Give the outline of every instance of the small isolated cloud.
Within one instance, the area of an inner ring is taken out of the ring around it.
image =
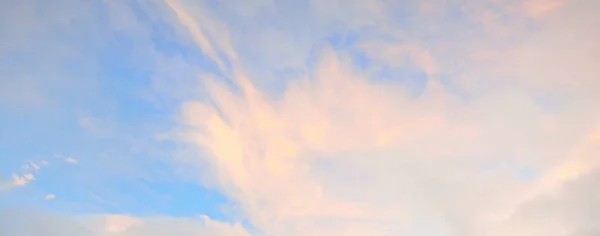
[[[56,195],[55,197],[55,194],[49,193],[45,195],[44,199],[48,200],[52,200],[55,199]]]
[[[77,160],[71,157],[66,157],[65,156],[64,161],[70,164],[77,164],[78,162]]]
[[[70,156],[59,154],[55,154],[55,157],[61,159],[67,163],[70,164],[76,164],[79,162],[76,159]]]

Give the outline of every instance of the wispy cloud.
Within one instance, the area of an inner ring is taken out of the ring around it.
[[[20,168],[22,169],[12,174],[12,180],[7,182],[1,183],[0,186],[0,190],[7,190],[11,189],[15,187],[24,186],[32,181],[37,180],[33,173],[36,173],[44,166],[49,164],[45,161],[41,161],[36,163],[30,162]]]
[[[225,53],[225,54],[231,62],[235,62],[237,60],[237,56],[233,50],[226,29],[211,17],[209,12],[205,11],[201,8],[196,8],[196,14],[192,16],[186,11],[191,8],[186,9],[180,5],[178,1],[174,0],[166,0],[166,2],[176,15],[183,26],[187,29],[191,36],[203,52],[206,55],[216,63],[219,69],[223,72],[227,72],[228,70],[222,58],[218,55],[216,50],[220,50]],[[198,24],[194,17],[201,20],[201,24]]]
[[[66,162],[70,164],[77,164],[77,160],[73,159],[75,158],[70,157],[66,157],[64,158],[65,162]]]
[[[17,186],[21,186],[25,185],[31,181],[35,180],[35,178],[32,173],[27,173],[20,176],[21,175],[14,174],[12,175],[13,179],[13,185]]]
[[[52,200],[56,198],[56,195],[51,193],[49,193],[45,195],[44,198],[44,199],[48,200]]]

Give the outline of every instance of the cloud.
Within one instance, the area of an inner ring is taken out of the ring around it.
[[[57,158],[61,159],[65,162],[69,164],[77,164],[78,162],[78,160],[70,156],[59,154],[57,154],[53,155]]]
[[[314,13],[322,21],[318,23],[331,24],[332,22],[343,21],[351,28],[357,28],[384,23],[388,13],[390,12],[386,8],[385,1],[377,0],[358,1],[354,0],[350,1],[341,1],[337,0],[323,1],[310,0],[310,5]]]
[[[452,120],[443,89],[438,82],[431,82],[424,95],[416,101],[400,89],[370,83],[359,75],[352,74],[347,63],[342,62],[333,52],[328,52],[317,69],[313,81],[304,80],[290,86],[281,100],[274,101],[253,90],[241,96],[236,96],[219,85],[209,85],[214,95],[215,107],[199,102],[191,102],[183,106],[182,121],[191,128],[184,133],[184,138],[208,151],[215,170],[216,180],[227,194],[239,201],[251,221],[270,235],[284,234],[295,235],[325,235],[335,232],[359,232],[364,235],[383,234],[383,229],[407,230],[401,223],[410,217],[427,218],[427,214],[476,214],[485,214],[461,209],[451,209],[452,205],[468,202],[443,202],[470,196],[448,191],[466,177],[454,176],[459,173],[477,175],[477,166],[494,159],[472,160],[475,155],[489,154],[480,141],[495,139],[495,133],[482,134],[487,125],[468,121],[479,117],[468,114],[461,120]],[[482,178],[482,183],[472,182],[482,192],[495,192],[501,189],[486,189]],[[419,197],[415,199],[403,197],[403,190]],[[407,173],[409,165],[424,171]],[[514,144],[504,137],[496,140],[509,145]],[[496,199],[482,199],[480,204],[491,203]],[[455,167],[450,160],[467,164]],[[336,219],[331,223],[317,223],[327,219]],[[430,208],[430,204],[440,204],[438,209]],[[422,190],[423,186],[430,186],[431,190]],[[515,119],[513,125],[523,125]],[[358,178],[349,183],[347,178]],[[490,178],[490,184],[498,181]],[[468,199],[471,205],[476,199]]]
[[[98,234],[88,229],[76,220],[62,216],[34,210],[18,209],[0,209],[0,234],[9,236],[30,235],[51,236],[60,235],[69,236],[92,235],[97,236]]]
[[[77,160],[74,159],[70,157],[66,157],[64,158],[65,162],[66,162],[70,164],[77,164]]]
[[[174,218],[166,217],[140,218],[123,215],[89,215],[74,217],[70,217],[48,213],[43,211],[22,209],[5,209],[0,211],[0,234],[8,236],[33,235],[46,236],[81,236],[85,235],[96,236],[156,236],[179,235],[203,235],[226,236],[243,236],[250,235],[238,224],[231,224],[214,220],[204,216],[197,218]]]
[[[30,173],[25,173],[27,174],[23,174],[22,176],[15,174],[12,175],[13,179],[13,185],[18,186],[22,186],[26,184],[31,181],[35,180],[35,177]]]
[[[110,233],[121,233],[128,230],[133,227],[140,227],[138,226],[142,223],[140,220],[133,217],[122,215],[106,215],[104,216],[105,222],[105,230]]]
[[[545,1],[539,0],[528,0],[530,1],[525,1],[525,8],[527,13],[534,17],[539,17],[545,14],[547,14],[555,10],[565,3],[565,0],[549,0]]]
[[[0,190],[7,190],[11,189],[15,187],[23,186],[37,179],[33,174],[36,173],[44,166],[49,164],[45,161],[41,161],[37,163],[31,162],[27,164],[22,166],[21,170],[12,174],[12,181],[5,182],[0,184]]]
[[[129,219],[123,218],[119,225],[124,223],[128,226],[118,231],[114,231],[106,235],[132,236],[145,235],[152,236],[175,235],[180,235],[184,234],[189,235],[204,235],[227,236],[249,236],[249,233],[244,230],[240,224],[232,224],[216,221],[211,219],[206,216],[202,216],[198,218],[191,218],[187,219],[183,218],[173,218],[163,217],[143,219]],[[110,227],[117,222],[109,222],[108,217],[105,217],[107,223],[107,227]]]
[[[153,87],[182,102],[176,115],[178,127],[173,130],[173,138],[185,147],[191,147],[189,156],[177,156],[173,161],[198,175],[198,181],[221,192],[233,202],[234,213],[263,235],[592,235],[600,230],[592,223],[598,211],[596,202],[599,160],[600,103],[597,60],[599,35],[595,29],[597,0],[556,1],[435,0],[424,3],[420,1],[313,1],[297,5],[271,1],[258,3],[238,17],[241,7],[229,2],[209,7],[190,1],[167,0],[162,13],[152,16],[184,29],[185,34],[218,68],[218,75],[199,74],[206,96],[198,99],[196,87],[181,81],[200,71],[182,57],[171,58],[151,50],[143,58],[158,56]],[[20,211],[5,211],[0,216],[0,234],[5,235],[216,235],[250,235],[240,223],[219,222],[208,218],[141,217],[122,215],[103,215],[59,217],[50,214]],[[40,93],[31,76],[7,90],[25,92],[0,97],[0,103],[38,103],[53,94]],[[405,79],[402,75],[391,75],[391,84],[378,79],[387,69],[424,71],[423,90],[414,95],[405,84],[393,82]],[[274,95],[259,85],[275,81],[261,76],[291,67],[302,70],[293,80],[284,80],[280,93]],[[77,123],[92,134],[109,131],[103,119],[79,113]],[[15,174],[7,188],[28,184],[41,166],[38,162]],[[344,47],[322,46],[331,34],[339,34]],[[33,38],[33,33],[9,37],[10,44],[19,45],[22,38]],[[118,26],[118,30],[137,32],[139,25],[133,23]],[[143,40],[134,42],[145,50],[158,46]],[[365,56],[366,69],[356,67],[356,59]],[[80,22],[68,17],[59,22]],[[125,15],[115,14],[110,19],[122,19]],[[120,8],[114,1],[108,1],[109,6]],[[65,47],[43,46],[60,51]],[[143,30],[142,37],[155,36]]]
[[[216,63],[218,68],[223,72],[227,71],[225,63],[216,51],[218,49],[225,53],[225,54],[231,62],[236,62],[237,56],[231,46],[230,40],[226,29],[210,16],[210,13],[201,9],[203,8],[195,8],[197,14],[191,15],[181,6],[179,5],[178,1],[168,0],[165,1],[178,18],[180,23],[187,29],[191,36],[206,56],[207,56]],[[199,18],[199,21],[203,24],[197,24],[194,17]]]
[[[21,175],[14,173],[12,175],[12,181],[2,183],[0,186],[0,190],[7,190],[11,189],[15,187],[23,186],[34,180],[35,180],[35,176],[33,174],[29,173],[28,173]]]
[[[52,200],[55,199],[56,195],[51,193],[49,193],[45,195],[44,199],[48,200]]]
[[[493,235],[579,235],[583,236],[600,234],[600,227],[593,221],[597,217],[596,205],[600,203],[597,198],[598,194],[598,185],[600,181],[598,169],[596,167],[595,170],[565,183],[565,184],[552,192],[537,196],[524,203],[513,215],[513,216],[502,224]]]
[[[267,235],[356,235],[417,234],[427,228],[440,234],[461,235],[529,235],[570,235],[597,232],[587,222],[595,217],[579,211],[583,206],[568,203],[588,193],[574,192],[576,196],[562,197],[564,188],[593,173],[598,166],[596,130],[600,123],[595,93],[600,87],[594,81],[600,74],[588,61],[596,47],[592,42],[596,35],[583,27],[568,27],[598,19],[587,10],[594,1],[578,1],[553,8],[555,14],[539,22],[541,30],[525,32],[520,28],[505,33],[515,39],[509,43],[494,41],[488,33],[476,35],[480,41],[450,42],[445,46],[426,43],[417,46],[401,41],[382,43],[367,39],[358,47],[382,63],[393,65],[400,56],[412,57],[415,65],[430,74],[460,71],[461,76],[447,80],[437,76],[427,79],[425,90],[415,98],[402,85],[378,83],[370,80],[370,75],[355,68],[347,54],[327,50],[320,52],[317,64],[306,77],[290,82],[279,97],[270,96],[246,81],[240,69],[234,80],[240,90],[235,90],[220,82],[205,80],[210,97],[206,100],[193,100],[182,104],[179,119],[181,126],[176,132],[179,140],[193,145],[203,154],[184,160],[186,164],[196,164],[198,170],[208,160],[212,173],[198,175],[217,187],[239,205],[240,211],[255,227]],[[558,212],[573,210],[576,222],[571,223],[556,213],[556,227],[566,231],[541,229],[541,225],[519,223],[523,214],[530,218],[526,222],[544,222],[546,212],[559,205]],[[540,175],[531,179],[521,173],[525,167]],[[587,39],[559,37],[566,32],[570,35],[585,34]],[[550,109],[540,103],[539,95],[545,93],[544,102],[554,101]],[[532,213],[527,213],[531,204],[542,204]],[[548,55],[557,52],[565,53],[565,58]],[[506,13],[511,13],[511,6],[506,6]],[[512,15],[518,20],[523,15]]]

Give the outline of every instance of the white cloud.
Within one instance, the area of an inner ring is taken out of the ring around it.
[[[248,236],[249,234],[237,223],[234,224],[213,220],[205,216],[197,218],[177,218],[165,217],[143,218],[121,215],[92,215],[72,217],[68,217],[38,211],[24,210],[6,209],[0,211],[0,234],[10,236],[30,235],[49,236],[140,236],[200,235],[223,236]]]
[[[244,72],[228,28],[203,8],[185,1],[168,0],[168,6],[201,49],[224,72],[228,71],[227,62],[232,62],[234,82],[239,89],[202,77],[210,97],[183,102],[178,116],[181,127],[176,132],[180,141],[192,144],[201,155],[191,155],[183,164],[195,164],[198,170],[210,170],[197,175],[235,201],[239,214],[265,235],[431,235],[423,227],[444,235],[582,235],[599,232],[592,220],[597,219],[598,166],[600,115],[597,57],[599,36],[593,28],[598,19],[594,11],[598,3],[592,0],[556,1],[469,1],[436,0],[417,6],[427,10],[403,19],[392,19],[397,5],[391,1],[311,1],[310,8],[317,23],[329,26],[350,20],[347,27],[355,32],[370,31],[355,47],[382,66],[401,67],[405,58],[430,75],[460,75],[446,80],[438,76],[429,78],[422,94],[413,98],[401,84],[380,84],[370,80],[371,74],[355,70],[346,54],[325,50],[319,53],[317,65],[306,76],[288,84],[280,97],[270,97],[251,82],[261,81]],[[209,219],[145,218],[117,215],[101,215],[80,224],[67,219],[41,217],[52,221],[28,221],[37,227],[18,228],[0,227],[2,235],[61,235],[248,235],[241,225],[220,222]],[[285,45],[286,56],[305,55],[290,48],[312,49],[284,32],[273,30],[278,46]],[[89,131],[104,131],[101,120],[94,116],[80,115],[77,122]],[[14,175],[10,186],[23,185],[35,179],[33,171]],[[457,6],[451,17],[444,18],[442,7]],[[263,46],[266,55],[276,55],[280,47]],[[295,58],[281,64],[285,66],[295,65],[307,58]],[[525,177],[520,171],[524,168],[536,173],[536,177]],[[551,104],[552,110],[540,105],[539,97]],[[470,21],[460,23],[456,14]],[[526,29],[530,22],[537,30]],[[36,172],[40,165],[30,166]],[[6,216],[0,222],[10,222]]]
[[[122,215],[106,215],[104,216],[105,222],[105,230],[109,233],[121,233],[129,230],[133,227],[138,227],[140,226],[142,222],[138,219],[133,217]]]
[[[59,154],[58,154],[53,155],[57,158],[61,159],[65,162],[69,164],[76,164],[78,163],[77,159],[74,158],[70,156]]]
[[[23,166],[23,170],[28,171],[34,172],[38,172],[42,167],[48,165],[48,162],[44,160],[36,163],[34,162],[30,162],[27,164]]]
[[[12,180],[4,182],[5,183],[0,183],[0,191],[12,189],[12,188],[26,185],[32,181],[37,180],[33,174],[37,172],[44,166],[49,164],[45,161],[41,161],[36,163],[30,162],[22,167],[20,171],[11,174]]]
[[[202,216],[198,218],[171,218],[167,217],[147,218],[137,218],[118,216],[121,220],[109,219],[109,216],[105,216],[106,228],[107,236],[143,236],[190,235],[241,236],[249,236],[249,234],[239,223],[231,224],[210,219],[206,216]],[[110,227],[118,227],[118,231]],[[115,218],[115,215],[110,217]]]
[[[593,173],[600,163],[596,129],[600,126],[599,105],[594,98],[600,88],[594,79],[600,76],[599,70],[590,63],[596,49],[594,31],[574,25],[587,25],[598,17],[585,13],[593,1],[576,1],[553,9],[554,14],[540,20],[541,31],[523,33],[521,28],[505,32],[504,40],[513,35],[516,40],[504,43],[494,40],[495,32],[478,35],[480,42],[468,41],[462,42],[448,41],[449,45],[378,44],[366,41],[360,48],[374,53],[382,63],[394,64],[398,54],[413,56],[416,65],[429,73],[453,73],[458,70],[450,68],[458,62],[462,80],[451,79],[450,83],[463,90],[458,92],[446,82],[431,78],[422,94],[414,99],[402,86],[378,84],[369,80],[369,76],[353,69],[349,58],[332,51],[322,52],[318,65],[308,77],[290,83],[280,98],[272,98],[253,87],[240,72],[235,79],[242,92],[235,92],[223,84],[207,80],[210,101],[188,101],[181,107],[179,138],[196,146],[205,155],[203,160],[186,159],[184,163],[211,164],[210,182],[239,204],[240,211],[254,226],[268,235],[414,235],[424,227],[450,235],[522,235],[569,235],[596,232],[589,222],[594,218],[568,199],[580,199],[584,188],[564,198],[562,189]],[[541,93],[550,93],[550,97],[569,106],[550,112],[535,99]],[[543,229],[542,225],[518,223],[522,216],[529,222],[545,222],[544,214],[553,217],[557,230]],[[503,9],[517,20],[529,16],[507,4]],[[531,169],[540,176],[528,179],[519,171],[524,168]],[[586,39],[560,38],[567,31],[571,35],[587,35]],[[560,217],[560,211],[569,211],[576,223]],[[487,30],[506,30],[510,28],[489,23]],[[480,8],[486,6],[472,1],[469,6]],[[530,204],[542,204],[529,213]],[[550,56],[555,52],[565,53],[563,57]],[[541,18],[539,10],[534,17]],[[510,25],[516,22],[498,22]]]
[[[12,181],[6,182],[0,184],[0,190],[9,190],[15,187],[23,186],[34,180],[35,180],[35,176],[33,174],[29,173],[22,174],[13,173],[12,176]]]
[[[228,58],[232,63],[236,63],[237,57],[236,53],[232,48],[230,40],[228,36],[227,29],[217,21],[211,17],[209,12],[203,10],[203,8],[194,8],[193,5],[189,5],[185,8],[179,4],[179,1],[173,0],[167,0],[165,1],[178,18],[180,23],[187,29],[192,38],[197,44],[206,56],[207,56],[216,63],[219,69],[223,72],[227,72],[228,70],[222,58],[218,55],[216,50],[221,50]],[[188,12],[192,7],[197,14],[191,16]],[[203,24],[198,24],[196,19],[198,19]]]
[[[64,158],[65,162],[66,162],[70,164],[77,164],[77,160],[73,159],[75,158],[70,157],[66,157]]]
[[[30,173],[25,173],[27,174],[20,175],[14,174],[12,175],[13,179],[13,184],[16,186],[22,186],[30,182],[31,181],[35,180],[35,176],[34,176]]]
[[[55,199],[56,195],[51,193],[49,193],[45,195],[44,198],[44,199],[49,200],[51,200]]]

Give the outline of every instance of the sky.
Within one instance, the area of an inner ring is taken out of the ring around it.
[[[179,235],[242,236],[384,236],[585,236],[600,235],[600,87],[600,0],[106,0],[0,1],[0,236],[156,236]]]

